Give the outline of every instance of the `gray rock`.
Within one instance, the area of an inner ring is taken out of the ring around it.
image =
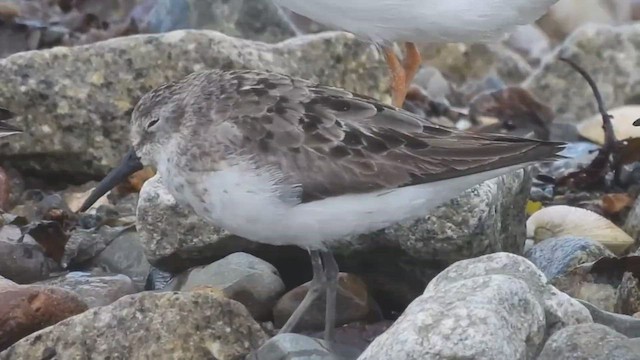
[[[280,278],[277,269],[270,264],[254,256],[244,253],[234,253],[209,265],[193,268],[175,277],[171,281],[163,290],[174,291],[189,291],[199,286],[210,286],[222,291],[226,297],[240,302],[245,305],[254,318],[258,320],[267,320],[275,303],[285,290],[285,286]]]
[[[211,68],[235,69],[240,68],[259,69],[285,73],[348,89],[389,102],[388,71],[382,58],[371,44],[357,40],[352,35],[335,32],[304,36],[273,45],[234,38],[209,30],[185,30],[161,34],[124,37],[73,48],[60,47],[46,50],[18,53],[0,61],[0,96],[4,106],[22,116],[16,120],[30,131],[1,145],[3,157],[18,170],[50,176],[63,176],[68,182],[70,174],[79,179],[91,179],[101,176],[117,164],[129,146],[128,129],[131,110],[143,94],[165,82],[179,79],[196,70]]]
[[[628,215],[622,228],[629,235],[637,242],[640,240],[640,199],[636,199],[632,208]]]
[[[361,352],[357,350],[343,345],[338,345],[334,344],[330,347],[322,340],[298,334],[289,333],[275,336],[268,341],[256,351],[248,356],[246,360],[343,360],[356,359]]]
[[[162,186],[160,177],[156,175],[145,182],[141,190],[137,211],[137,227],[142,245],[149,261],[159,269],[174,273],[182,272],[191,267],[210,263],[232,253],[254,248],[256,244],[245,239],[233,235],[206,222],[189,209],[179,205],[171,194]]]
[[[0,230],[0,275],[20,284],[26,284],[49,278],[51,273],[62,271],[62,267],[52,259],[46,256],[43,248],[30,236],[26,235],[23,240],[20,240],[21,235],[21,231],[19,227],[14,225],[4,225]]]
[[[39,282],[35,285],[47,285],[54,286],[68,290],[77,294],[80,299],[86,303],[89,308],[108,305],[122,297],[136,292],[132,281],[127,276],[119,274],[94,274],[83,272],[71,272],[60,277]]]
[[[448,285],[461,280],[472,279],[487,275],[498,274],[510,276],[519,279],[527,284],[545,311],[546,329],[547,336],[565,326],[593,322],[589,312],[577,301],[548,284],[545,275],[529,261],[523,257],[508,253],[497,253],[457,262],[449,267],[430,282],[424,293],[443,291]]]
[[[606,311],[600,309],[596,306],[586,301],[578,299],[578,300],[584,307],[588,309],[595,323],[604,325],[630,338],[640,338],[640,319],[635,317]]]
[[[134,285],[138,291],[144,289],[147,278],[150,272],[150,265],[145,256],[145,250],[141,244],[140,237],[136,230],[131,229],[123,232],[112,240],[100,254],[91,260],[91,266],[99,268],[107,272],[126,275],[133,281]]]
[[[556,333],[548,340],[538,358],[540,360],[580,359],[591,360],[608,360],[612,359],[621,360],[636,360],[640,359],[640,354],[637,349],[637,344],[631,341],[623,335],[605,326],[598,324],[582,324],[568,327]]]
[[[166,32],[184,29],[206,29],[219,31],[227,35],[234,36],[245,39],[271,42],[284,40],[295,35],[291,25],[281,17],[276,7],[271,0],[160,0],[155,2],[148,15],[140,19],[144,30],[152,32]]]
[[[640,79],[637,75],[637,70],[640,66],[640,54],[637,49],[640,38],[640,24],[620,26],[595,25],[591,24],[580,27],[543,62],[542,66],[525,81],[524,86],[533,92],[539,100],[551,107],[558,116],[555,121],[575,123],[597,113],[596,105],[590,88],[583,78],[567,64],[557,60],[558,55],[569,57],[583,67],[590,73],[598,85],[604,101],[609,109],[628,103],[640,95]]]
[[[494,360],[505,359],[528,359],[537,354],[545,336],[545,321],[544,310],[537,300],[534,293],[525,282],[514,277],[503,275],[487,275],[455,282],[439,288],[429,289],[412,303],[394,325],[376,339],[358,359],[362,360],[385,359],[456,359],[465,358]]]
[[[147,292],[124,297],[110,305],[91,309],[79,315],[44,329],[21,340],[0,354],[1,360],[55,358],[65,359],[86,358],[137,359],[240,359],[263,344],[267,339],[266,335],[242,305],[234,301],[202,292],[184,293],[153,293]]]
[[[525,255],[528,259],[536,265],[546,276],[551,281],[555,278],[564,275],[574,267],[581,264],[595,261],[602,257],[606,256],[615,257],[608,249],[598,242],[587,238],[568,237],[553,238],[547,239],[536,244]]]

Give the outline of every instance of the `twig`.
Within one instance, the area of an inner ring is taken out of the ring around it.
[[[611,120],[612,116],[607,111],[600,92],[593,78],[582,68],[570,59],[563,57],[559,57],[559,60],[566,62],[586,80],[593,91],[603,123],[602,127],[604,132],[604,143],[591,163],[585,168],[566,175],[558,181],[558,185],[572,185],[576,187],[583,188],[599,184],[603,184],[605,177],[611,167],[611,157],[615,152],[621,143],[616,139]],[[613,161],[615,174],[614,181],[618,182],[619,178],[619,163],[615,160]]]

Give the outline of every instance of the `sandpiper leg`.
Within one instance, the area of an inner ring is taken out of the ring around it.
[[[419,69],[422,62],[422,58],[420,53],[416,45],[411,42],[406,42],[405,45],[406,52],[405,57],[403,62],[403,66],[405,71],[405,95],[408,90],[415,76]]]
[[[327,283],[321,257],[320,251],[314,250],[309,251],[313,272],[313,277],[309,285],[309,290],[302,301],[278,333],[289,333],[293,331],[295,327],[311,304],[321,295]]]
[[[339,269],[337,263],[333,255],[330,251],[325,251],[321,253],[324,266],[327,287],[326,292],[325,326],[324,336],[324,340],[330,343],[333,342],[334,338],[336,322],[336,303]]]
[[[404,102],[406,94],[406,76],[404,68],[392,49],[387,47],[382,48],[386,61],[391,73],[392,106],[401,107]]]
[[[415,44],[411,42],[407,42],[405,45],[406,53],[402,64],[391,48],[387,47],[382,48],[386,61],[391,72],[391,80],[392,104],[397,107],[402,107],[409,88],[422,62],[422,58],[418,49]]]

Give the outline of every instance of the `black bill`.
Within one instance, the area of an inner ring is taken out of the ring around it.
[[[84,212],[106,193],[125,180],[131,175],[136,172],[143,169],[143,166],[133,148],[127,152],[127,153],[123,158],[118,166],[111,171],[96,187],[94,190],[82,205],[79,211]]]

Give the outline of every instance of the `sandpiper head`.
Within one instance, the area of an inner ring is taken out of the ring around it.
[[[165,147],[169,145],[172,138],[178,130],[184,109],[181,101],[183,90],[179,83],[169,83],[153,90],[142,97],[132,112],[130,139],[133,146],[125,155],[118,166],[111,171],[96,187],[80,208],[81,212],[85,211],[102,196],[137,171],[142,170],[144,165],[158,166],[157,165]]]

